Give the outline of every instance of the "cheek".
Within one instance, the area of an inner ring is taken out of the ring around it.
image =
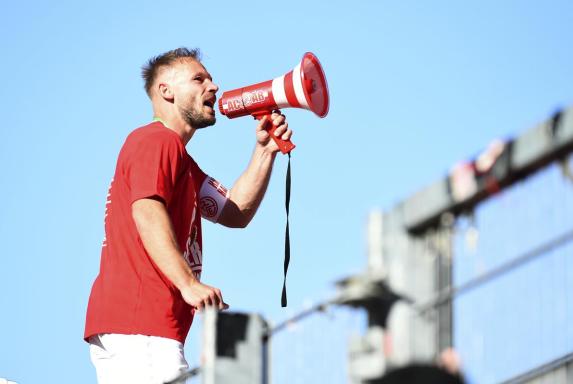
[[[183,92],[179,94],[177,105],[178,104],[182,106],[188,106],[186,107],[192,106],[196,104],[196,100],[195,99],[192,95],[187,92]]]

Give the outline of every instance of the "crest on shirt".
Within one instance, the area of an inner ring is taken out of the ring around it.
[[[216,200],[209,196],[205,196],[200,199],[200,208],[203,215],[208,218],[213,217],[218,213],[218,205],[216,201]]]

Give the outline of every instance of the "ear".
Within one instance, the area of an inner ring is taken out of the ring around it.
[[[159,83],[158,86],[159,95],[164,99],[167,101],[173,101],[174,97],[173,90],[170,84],[166,83]]]

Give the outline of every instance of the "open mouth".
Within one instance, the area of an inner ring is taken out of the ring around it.
[[[209,100],[204,101],[204,105],[209,107],[213,109],[214,109],[215,101],[217,100],[213,99],[209,99]]]

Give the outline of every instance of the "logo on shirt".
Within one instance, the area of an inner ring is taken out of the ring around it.
[[[195,223],[195,220],[197,211],[197,207],[195,205],[194,207],[192,215],[189,235],[186,243],[185,250],[183,256],[186,261],[189,265],[195,276],[199,280],[200,280],[202,268],[202,253],[201,248],[199,244],[198,237],[198,227]]]

